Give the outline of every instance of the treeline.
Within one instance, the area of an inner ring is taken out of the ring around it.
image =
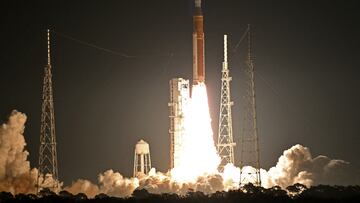
[[[31,194],[21,194],[13,195],[7,192],[0,192],[0,203],[21,203],[25,202],[32,203],[43,203],[47,202],[62,203],[70,203],[74,202],[79,203],[83,202],[90,203],[200,203],[251,203],[255,203],[264,202],[268,203],[277,202],[297,202],[316,203],[314,202],[338,203],[349,202],[360,203],[360,186],[335,186],[319,185],[308,188],[301,184],[297,184],[288,187],[284,190],[277,186],[267,189],[249,184],[238,190],[234,190],[226,192],[217,192],[210,195],[205,195],[204,193],[200,192],[189,191],[185,196],[179,196],[175,194],[150,194],[145,189],[139,190],[135,190],[132,197],[126,198],[111,197],[105,194],[99,194],[90,199],[85,194],[81,193],[74,195],[66,191],[61,191],[58,195],[48,190],[42,190],[38,196]]]

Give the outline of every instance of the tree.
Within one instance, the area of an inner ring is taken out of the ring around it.
[[[108,199],[109,197],[109,196],[103,193],[99,193],[101,194],[97,194],[95,197],[95,199],[100,200]]]
[[[63,198],[68,199],[73,197],[73,194],[65,190],[59,192],[59,196]]]
[[[48,188],[44,188],[40,190],[39,195],[40,197],[55,196],[56,196],[56,193],[55,193]]]
[[[308,189],[305,185],[298,183],[295,184],[287,187],[286,189],[290,194],[297,195]]]
[[[145,189],[137,189],[133,191],[132,196],[136,199],[145,199],[149,197],[150,195],[150,193]]]
[[[74,197],[76,201],[87,200],[88,199],[86,195],[87,194],[82,193],[78,193],[78,194],[74,196]]]

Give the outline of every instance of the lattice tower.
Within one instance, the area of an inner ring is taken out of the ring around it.
[[[52,76],[51,69],[52,71],[50,52],[50,32],[51,31],[47,30],[47,57],[48,59],[47,64],[44,69],[43,87],[42,104],[41,124],[40,137],[39,162],[38,170],[37,187],[37,193],[42,189],[47,188],[55,192],[59,187],[58,178],[57,154],[56,147],[55,120],[54,113],[53,91],[52,84]]]
[[[227,35],[224,35],[224,60],[222,64],[221,92],[220,107],[219,123],[218,134],[218,140],[217,147],[218,153],[221,158],[221,162],[219,166],[219,171],[222,173],[226,164],[230,163],[234,164],[234,148],[235,144],[233,140],[232,115],[231,110],[233,103],[231,100],[230,89],[230,81],[233,79],[229,75],[228,61],[227,50]]]
[[[246,89],[245,94],[243,99],[244,103],[243,125],[242,127],[240,147],[241,151],[240,164],[240,185],[251,183],[257,186],[261,185],[259,153],[258,132],[257,124],[256,105],[255,83],[254,70],[254,65],[252,55],[252,42],[250,29],[250,25],[248,25],[247,36],[248,46],[248,50],[245,73],[246,77]],[[243,166],[250,166],[254,168],[248,168]]]

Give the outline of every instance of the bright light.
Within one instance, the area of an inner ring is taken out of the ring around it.
[[[228,163],[224,168],[223,174],[221,174],[223,178],[223,182],[225,190],[233,189],[237,189],[239,187],[240,181],[240,168],[236,167],[232,164]]]
[[[179,160],[177,165],[171,171],[171,180],[181,183],[187,183],[196,182],[199,177],[203,177],[210,175],[218,174],[222,176],[223,182],[224,190],[235,189],[239,188],[240,176],[240,169],[232,164],[226,165],[223,173],[218,173],[218,167],[220,163],[220,158],[216,149],[211,126],[211,120],[209,110],[206,85],[204,83],[200,83],[192,87],[192,96],[188,103],[184,108],[184,120],[183,133],[181,137],[179,137],[180,141]],[[250,182],[251,175],[243,174],[242,179]],[[246,171],[251,170],[251,167],[245,167]]]
[[[181,149],[179,153],[179,163],[171,172],[172,179],[179,182],[195,182],[198,177],[210,174],[214,174],[218,173],[217,169],[220,162],[220,157],[218,156],[213,137],[213,132],[211,126],[211,120],[209,110],[206,86],[204,83],[200,83],[192,87],[192,96],[188,104],[184,110],[184,133],[182,136]]]

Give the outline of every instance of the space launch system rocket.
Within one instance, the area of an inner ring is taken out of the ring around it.
[[[205,47],[204,42],[203,18],[201,6],[201,0],[195,0],[195,13],[193,17],[193,23],[194,27],[193,34],[193,85],[195,85],[201,82],[205,82],[205,56],[204,52]]]

